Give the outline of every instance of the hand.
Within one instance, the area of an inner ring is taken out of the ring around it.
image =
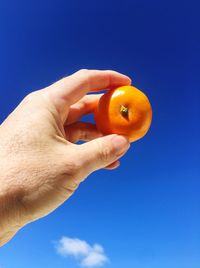
[[[96,129],[96,126],[90,123],[77,121],[82,115],[93,112],[97,104],[101,94],[86,95],[86,93],[93,91],[97,91],[131,83],[130,79],[126,76],[113,71],[81,70],[43,89],[33,92],[26,96],[19,105],[0,126],[0,246],[6,242],[24,225],[48,214],[70,197],[85,178],[94,171],[105,167],[109,169],[116,168],[119,164],[118,159],[126,152],[130,145],[126,138],[115,134],[104,136]],[[88,141],[80,145],[74,143],[79,140]]]

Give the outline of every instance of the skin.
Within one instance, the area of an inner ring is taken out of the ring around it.
[[[119,166],[119,158],[124,155],[130,145],[126,137],[114,134],[104,136],[97,129],[95,125],[85,122],[79,122],[80,117],[88,113],[93,113],[101,95],[97,94],[91,95],[85,95],[91,91],[98,91],[104,89],[109,89],[118,86],[131,84],[131,80],[126,76],[114,71],[81,70],[43,89],[33,92],[26,96],[18,106],[7,118],[0,127],[0,246],[9,241],[16,233],[21,228],[25,225],[42,217],[50,213],[54,210],[71,196],[80,184],[88,175],[97,170],[102,168],[113,169]],[[80,145],[75,143],[79,140],[87,141]]]

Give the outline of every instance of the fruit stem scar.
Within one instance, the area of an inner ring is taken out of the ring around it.
[[[128,117],[128,108],[122,105],[121,104],[120,111],[120,112],[124,117]]]

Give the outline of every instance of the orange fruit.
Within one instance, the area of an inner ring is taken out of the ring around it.
[[[96,108],[94,115],[95,120],[96,124],[98,130],[105,135],[114,133],[126,136],[129,140],[131,142],[135,141],[143,137],[147,132],[151,124],[152,118],[152,109],[149,101],[146,95],[141,91],[135,87],[127,85],[129,86],[121,86],[121,87],[109,90],[101,97]]]

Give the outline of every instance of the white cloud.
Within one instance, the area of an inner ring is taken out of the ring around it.
[[[90,247],[86,242],[79,239],[75,238],[74,239],[66,237],[63,237],[59,240],[57,249],[58,253],[59,253],[64,256],[70,255],[74,256],[87,255],[90,250]]]
[[[57,253],[64,257],[71,256],[75,257],[79,262],[80,266],[85,267],[92,267],[103,266],[107,261],[108,263],[108,257],[105,255],[104,250],[102,246],[98,244],[94,244],[93,246],[89,245],[86,241],[76,238],[62,237],[57,243],[56,250],[57,248]]]
[[[101,252],[100,252],[93,251],[89,253],[86,257],[82,259],[81,264],[81,266],[86,267],[102,266],[108,260],[106,256]]]

